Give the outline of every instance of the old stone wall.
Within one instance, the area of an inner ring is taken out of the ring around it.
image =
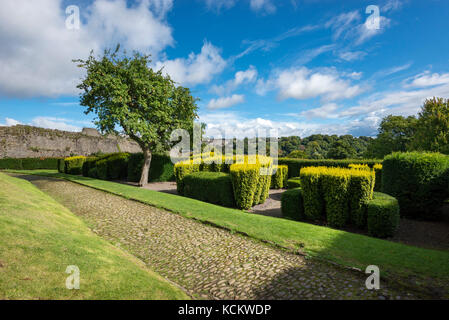
[[[113,135],[104,136],[94,129],[86,128],[81,132],[71,132],[20,125],[9,127],[0,127],[0,158],[27,158],[50,157],[64,157],[74,155],[89,155],[99,152],[105,153],[120,152],[140,152],[141,150],[138,144],[131,140],[126,138]]]

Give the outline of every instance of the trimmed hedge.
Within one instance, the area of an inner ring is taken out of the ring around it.
[[[339,160],[321,159],[323,160],[304,159],[282,158],[278,158],[278,165],[287,165],[289,178],[298,177],[302,168],[307,167],[335,167],[348,168],[350,164],[366,164],[371,167],[378,163],[382,163],[382,160],[374,160],[366,159],[368,160],[356,159],[351,160],[349,159]]]
[[[183,181],[184,177],[192,173],[201,171],[200,170],[200,166],[199,164],[187,163],[179,163],[174,166],[174,173],[176,181],[177,187],[177,191],[179,195],[183,195],[183,186],[184,188]]]
[[[109,157],[104,160],[107,164],[107,179],[114,180],[122,179],[120,180],[122,180],[127,178],[128,170],[128,160],[130,155],[127,153],[118,153],[120,154],[115,154]]]
[[[376,237],[384,238],[393,236],[399,225],[400,215],[399,203],[395,198],[383,193],[375,192],[373,200],[369,201],[366,206],[367,216],[367,226],[369,234]]]
[[[383,164],[382,175],[382,192],[390,195],[398,199],[402,216],[430,220],[435,220],[441,218],[441,211],[439,210],[444,200],[448,198],[449,157],[445,155],[437,153],[427,153],[412,152],[408,153],[394,153],[385,157]]]
[[[288,180],[287,181],[287,189],[292,189],[301,187],[301,184],[300,177],[295,177]]]
[[[65,158],[64,161],[65,166],[64,169],[64,173],[69,174],[78,175],[82,173],[82,168],[84,163],[86,159],[86,157],[82,156],[77,156],[73,157]]]
[[[65,171],[65,160],[63,159],[58,159],[58,165],[57,169],[59,173],[64,173]]]
[[[373,168],[375,172],[375,182],[374,191],[376,191],[380,192],[382,189],[382,168],[383,168],[382,164],[375,164],[373,167]]]
[[[302,192],[301,188],[291,189],[286,191],[282,193],[281,200],[281,210],[283,216],[291,219],[301,221],[304,217],[304,210]]]
[[[241,209],[250,209],[255,202],[255,196],[260,187],[258,188],[259,179],[260,171],[260,166],[255,164],[233,164],[230,168],[230,172],[234,193],[235,198],[236,206]]]
[[[83,162],[82,171],[82,175],[88,178],[90,169],[94,168],[96,164],[96,161],[98,161],[98,158],[96,157],[87,157],[84,163]]]
[[[218,172],[196,172],[183,177],[183,190],[184,196],[211,203],[228,207],[234,207],[235,205],[233,188],[231,178],[229,174]]]
[[[149,182],[156,182],[175,181],[174,166],[169,155],[164,154],[160,154],[154,153],[152,157],[149,173]],[[144,158],[143,153],[134,153],[136,154],[131,154],[128,160],[128,181],[135,182],[139,182],[140,180]]]
[[[301,169],[301,187],[303,191],[304,205],[304,217],[311,220],[321,220],[326,219],[329,226],[339,228],[343,227],[351,222],[361,228],[366,227],[366,213],[365,206],[372,198],[375,178],[373,170],[365,170],[330,167],[309,167]]]
[[[274,189],[282,189],[287,187],[288,173],[288,166],[284,165],[281,165],[277,166],[273,166],[273,172],[276,168],[276,172],[272,175],[271,180],[271,188]]]
[[[304,214],[305,218],[312,220],[318,220],[324,217],[324,207],[325,209],[321,182],[321,174],[324,167],[311,167],[302,169],[300,177],[301,181],[301,187],[303,191],[304,207]]]
[[[5,158],[0,160],[0,169],[6,169],[27,170],[46,169],[50,169],[54,170],[58,169],[58,165],[60,158]]]

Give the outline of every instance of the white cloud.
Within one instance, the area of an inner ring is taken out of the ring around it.
[[[340,122],[326,124],[301,121],[278,121],[266,119],[260,117],[252,118],[245,117],[235,112],[216,112],[200,115],[199,121],[203,122],[207,124],[206,135],[210,137],[224,137],[228,139],[235,137],[241,139],[245,137],[252,138],[258,133],[267,134],[277,132],[277,136],[292,136],[292,135],[304,137],[319,133],[324,134],[348,134],[352,132],[375,132],[376,127],[372,128],[373,124],[372,120],[368,123],[369,127],[360,121],[349,121],[344,123]]]
[[[236,1],[237,0],[204,0],[208,9],[215,11],[218,13],[223,9],[229,9],[233,7],[235,5]]]
[[[183,85],[191,85],[202,84],[210,82],[214,76],[222,72],[226,65],[226,61],[221,57],[219,49],[208,42],[205,42],[199,54],[191,53],[187,59],[183,58],[179,58],[172,60],[159,61],[155,64],[155,68],[158,69],[163,68],[164,72],[169,74],[173,80]]]
[[[79,30],[68,30],[65,25],[66,14],[61,0],[21,1],[19,5],[16,0],[3,0],[0,12],[0,70],[0,94],[19,97],[74,95],[78,92],[76,86],[83,72],[71,60],[87,57],[92,49],[98,54],[103,47],[114,47],[119,41],[126,47],[152,53],[156,57],[165,47],[173,44],[172,31],[165,20],[165,16],[172,6],[172,0],[143,0],[134,6],[127,8],[125,0],[96,0],[87,8],[80,7],[83,22]]]
[[[341,59],[349,62],[362,59],[363,58],[367,55],[367,53],[362,51],[344,51],[338,53],[338,57]]]
[[[338,106],[334,103],[330,103],[322,106],[321,107],[307,110],[300,113],[300,116],[305,117],[309,119],[328,119],[337,118],[338,116],[339,115],[335,112],[338,110]]]
[[[417,87],[415,88],[422,87],[434,86],[438,85],[449,84],[449,73],[441,74],[435,73],[431,74],[429,73],[431,72],[427,71],[423,73],[414,77],[412,81],[409,83],[405,84],[405,87]]]
[[[374,28],[371,26],[371,22],[369,18],[363,24],[358,26],[356,34],[356,39],[354,44],[359,45],[365,42],[376,35],[383,33],[390,24],[391,20],[383,16],[379,16],[379,28]]]
[[[20,123],[20,122],[14,119],[6,117],[5,119],[5,123],[4,124],[0,124],[0,126],[14,126],[22,123]]]
[[[250,5],[251,9],[257,12],[262,12],[267,14],[271,14],[275,12],[276,12],[276,8],[274,4],[273,4],[271,0],[250,0]]]
[[[208,104],[208,108],[211,109],[218,109],[227,108],[237,104],[245,102],[244,101],[244,95],[241,95],[235,94],[229,97],[224,97],[216,99],[211,99],[209,103]]]
[[[289,69],[281,71],[279,73],[274,81],[275,85],[279,88],[279,99],[286,99],[290,98],[299,99],[305,99],[317,97],[322,97],[324,100],[329,101],[341,99],[351,98],[362,92],[362,90],[358,85],[352,86],[350,81],[341,79],[337,73],[331,70],[317,71],[313,71],[303,67],[298,69]]]
[[[49,117],[36,117],[31,121],[31,125],[33,126],[51,129],[56,129],[66,131],[73,131],[78,132],[82,130],[83,129],[79,127],[68,123],[66,119],[61,119]]]
[[[390,0],[381,8],[381,12],[395,11],[401,8],[403,4],[400,0]]]
[[[240,85],[256,82],[258,74],[257,70],[254,66],[250,66],[247,70],[241,71],[236,72],[234,78],[230,80],[228,80],[225,84],[217,86],[218,85],[213,85],[210,90],[212,92],[219,95],[223,95],[228,94],[234,90],[236,90]]]

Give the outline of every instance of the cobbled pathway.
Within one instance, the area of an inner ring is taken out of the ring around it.
[[[128,251],[144,261],[149,267],[163,276],[185,288],[190,295],[199,299],[413,299],[420,298],[399,288],[387,288],[381,281],[381,289],[373,291],[365,289],[365,275],[330,264],[290,253],[243,236],[197,222],[166,211],[73,183],[57,179],[35,176],[20,176],[31,182],[84,219],[95,233]]]

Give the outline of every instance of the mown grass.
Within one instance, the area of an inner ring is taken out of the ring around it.
[[[66,175],[49,170],[36,170],[34,171],[15,171],[23,173],[34,174],[64,179],[145,203],[177,213],[185,217],[192,218],[226,228],[233,231],[245,234],[256,239],[270,242],[288,249],[299,250],[310,256],[332,261],[339,264],[364,270],[369,265],[378,265],[383,275],[405,277],[412,276],[421,280],[431,280],[446,288],[449,288],[449,252],[425,249],[352,233],[295,221],[253,214],[234,209],[226,208],[179,196],[138,188],[132,186],[106,181],[77,176]]]
[[[181,290],[145,267],[144,263],[114,246],[92,233],[82,221],[67,209],[26,181],[0,173],[0,299],[188,299],[187,295]],[[77,265],[80,270],[80,290],[68,290],[65,283],[68,276],[65,272],[68,265]]]

